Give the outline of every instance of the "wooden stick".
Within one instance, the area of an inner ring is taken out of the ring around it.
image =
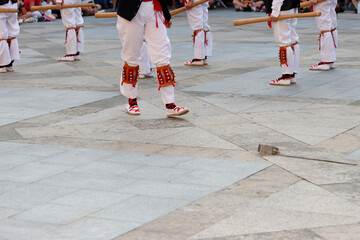
[[[179,8],[174,10],[170,12],[171,16],[173,16],[179,13],[186,11],[185,5],[184,7]],[[206,2],[210,0],[200,0],[200,1],[193,3],[192,8],[196,6]]]
[[[278,21],[279,20],[294,18],[298,18],[313,17],[317,17],[321,15],[321,13],[319,12],[312,12],[308,13],[300,13],[296,14],[282,15],[278,17]],[[233,23],[234,26],[236,26],[248,24],[261,22],[265,22],[269,21],[269,17],[262,17],[258,18],[244,19],[239,20],[235,20]]]
[[[106,13],[95,13],[95,18],[115,18],[117,17],[117,13],[115,12],[108,12]]]
[[[117,13],[113,12],[108,12],[110,13],[95,13],[95,18],[115,18],[117,17]],[[170,12],[171,16],[173,16],[179,13],[186,11],[186,9],[185,7],[181,7],[181,8],[176,9]],[[201,0],[199,1],[194,3],[192,7],[194,7],[201,4],[206,2],[210,0]]]
[[[303,2],[300,4],[300,8],[304,8],[305,7],[310,6],[310,1],[306,1],[308,2]],[[319,3],[327,0],[317,0],[317,3]]]
[[[81,4],[75,4],[61,5],[61,8],[69,8],[86,7],[90,7],[95,5],[95,3],[83,3]],[[31,9],[32,12],[37,11],[45,11],[51,9],[56,9],[56,5],[50,5],[48,6],[32,6]]]
[[[17,13],[18,11],[18,9],[10,9],[0,8],[0,13]]]

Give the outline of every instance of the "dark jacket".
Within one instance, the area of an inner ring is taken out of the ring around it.
[[[117,13],[119,16],[124,18],[130,21],[134,18],[140,8],[141,0],[118,0],[117,3]],[[172,0],[158,0],[161,4],[164,16],[167,21],[170,21],[171,17],[167,6],[173,5],[172,4]]]
[[[8,3],[10,1],[8,0],[0,0],[0,5],[3,5]],[[16,0],[11,0],[12,3],[16,3],[18,1]]]
[[[300,6],[300,0],[284,0],[283,3],[283,4],[280,10],[283,11],[289,10],[293,8],[299,8]],[[273,0],[265,0],[266,13],[271,13],[272,11],[272,4]]]

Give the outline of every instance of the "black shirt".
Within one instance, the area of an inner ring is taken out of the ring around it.
[[[119,16],[124,18],[130,21],[134,18],[138,11],[142,2],[142,0],[118,0],[117,3],[117,13]],[[164,16],[167,21],[170,21],[171,17],[167,6],[173,5],[172,4],[172,0],[158,0],[161,4]]]
[[[299,8],[300,6],[300,0],[284,0],[281,8],[280,11],[284,11],[289,10],[295,8]],[[266,13],[271,13],[272,11],[272,4],[273,0],[265,0]]]

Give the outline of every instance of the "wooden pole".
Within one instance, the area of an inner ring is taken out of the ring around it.
[[[115,18],[117,17],[117,13],[113,12],[108,12],[110,13],[95,13],[95,18]],[[186,9],[185,7],[181,7],[181,8],[176,9],[170,12],[171,16],[173,16],[179,13],[186,11]],[[210,0],[201,0],[195,3],[194,3],[192,7],[194,7],[198,5],[206,2]]]
[[[61,8],[69,8],[86,7],[90,7],[95,5],[95,3],[83,3],[81,4],[75,4],[61,5]],[[56,5],[50,5],[48,6],[32,6],[31,9],[32,12],[37,11],[44,11],[52,9],[56,9]]]
[[[308,2],[303,2],[300,4],[300,8],[304,8],[305,7],[310,6],[310,1],[306,1]],[[327,0],[317,0],[317,3],[319,3]]]
[[[300,18],[313,17],[317,17],[321,15],[321,13],[319,12],[312,12],[308,13],[300,13],[296,14],[282,15],[278,17],[278,21],[279,20],[294,18]],[[244,25],[254,23],[265,22],[269,21],[269,17],[259,17],[261,18],[257,18],[245,19],[235,20],[233,23],[234,26]]]
[[[171,16],[173,16],[179,13],[186,11],[185,5],[184,7],[179,8],[174,10],[170,12]],[[193,3],[192,7],[194,7],[201,4],[206,2],[210,0],[200,0],[200,1]]]
[[[10,9],[0,8],[0,13],[17,13],[18,11],[18,9]]]
[[[117,17],[117,13],[115,12],[109,12],[107,13],[95,13],[95,18],[115,18]]]

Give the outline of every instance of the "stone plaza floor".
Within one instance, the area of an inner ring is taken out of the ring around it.
[[[278,48],[274,42],[273,32],[265,22],[235,27],[231,24],[235,19],[265,16],[263,13],[247,13],[221,8],[208,11],[214,39],[213,56],[209,58],[209,65],[202,67],[184,67],[183,62],[192,58],[192,33],[184,12],[173,18],[173,27],[168,32],[172,47],[171,63],[176,75],[176,104],[190,108],[190,113],[178,118],[166,118],[155,77],[139,80],[139,98],[140,116],[129,116],[124,110],[127,99],[119,94],[119,83],[123,62],[121,58],[121,46],[115,25],[116,19],[100,19],[85,17],[85,50],[81,61],[70,63],[58,62],[57,58],[65,54],[64,40],[65,31],[61,21],[21,25],[19,40],[22,59],[16,63],[14,72],[0,75],[0,240],[243,240],[288,240],[301,239],[324,240],[360,240],[360,14],[344,13],[338,15],[339,48],[336,69],[326,72],[309,71],[308,66],[319,62],[318,33],[314,19],[298,19],[298,30],[301,48],[300,67],[296,85],[287,87],[270,86],[267,82],[281,75],[278,58]],[[280,147],[280,155],[260,155],[257,151],[259,143]]]

